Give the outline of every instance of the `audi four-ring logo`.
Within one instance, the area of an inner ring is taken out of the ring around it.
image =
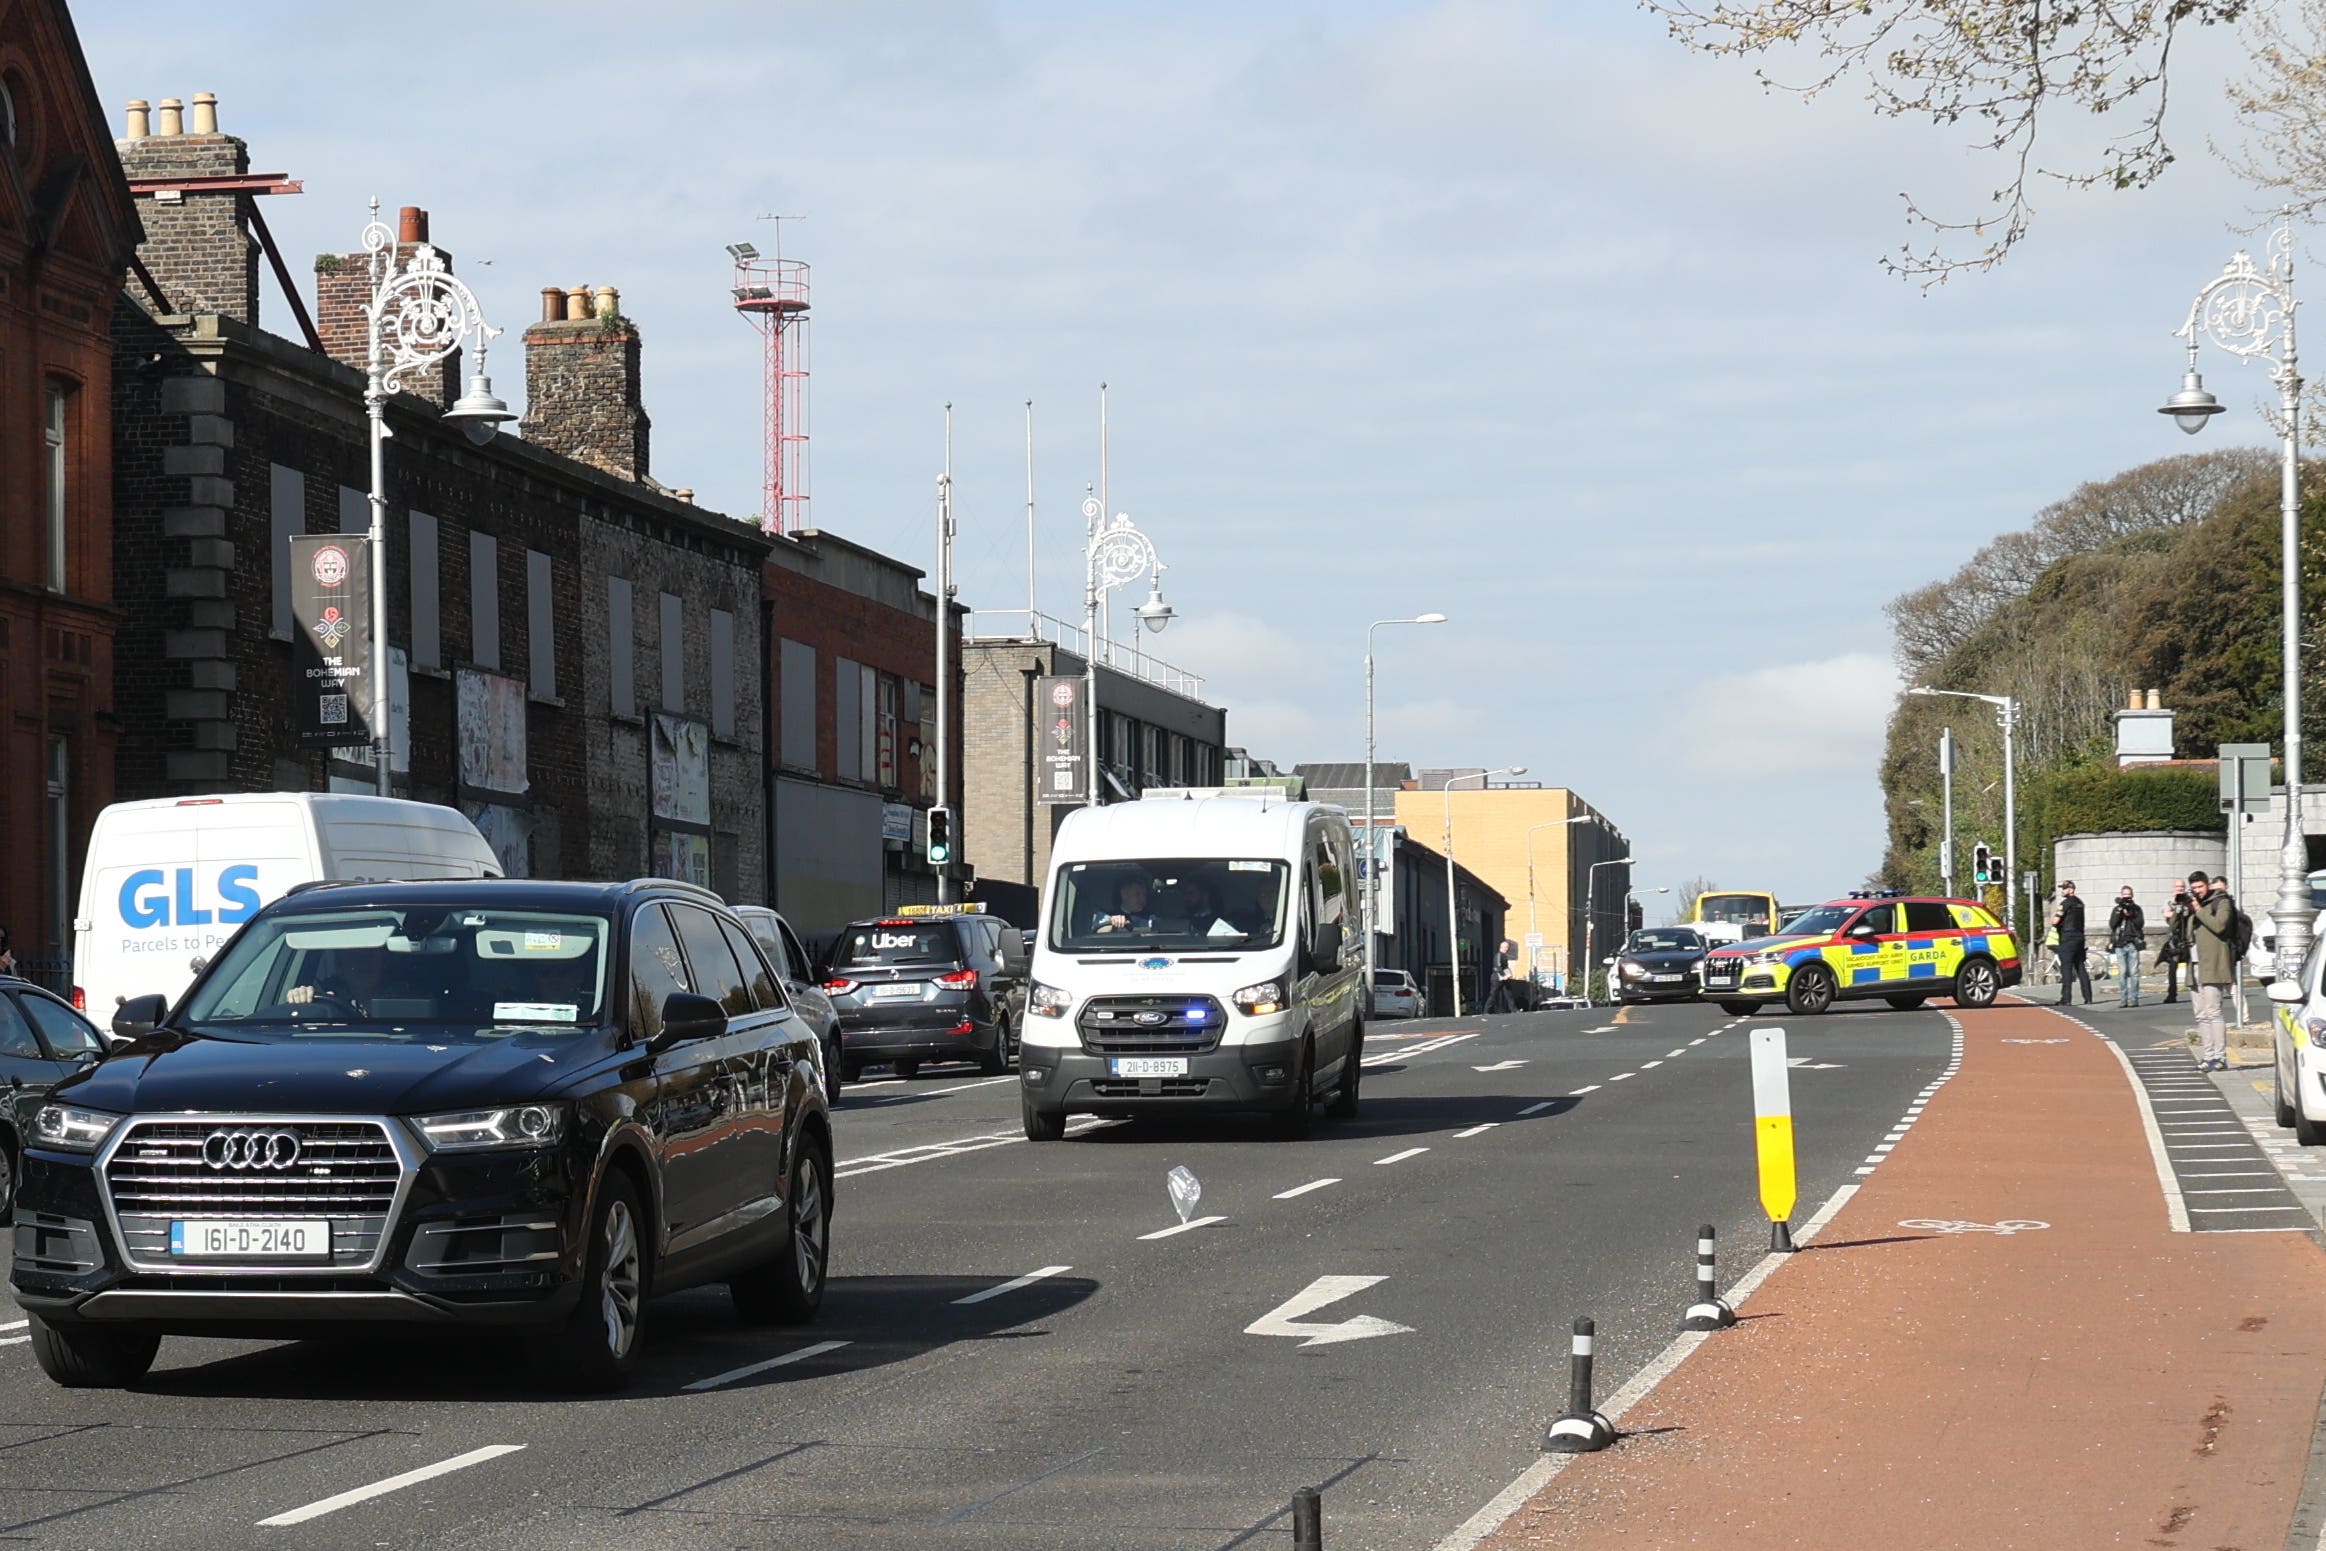
[[[288,1170],[298,1162],[301,1148],[299,1136],[291,1131],[222,1130],[211,1133],[203,1142],[202,1157],[212,1170]]]

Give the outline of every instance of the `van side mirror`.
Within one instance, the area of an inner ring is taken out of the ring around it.
[[[151,1032],[167,1014],[167,999],[159,994],[147,994],[125,1000],[116,1010],[110,1026],[114,1037],[124,1040],[136,1039]]]
[[[715,1038],[725,1033],[728,1021],[725,1009],[712,998],[688,991],[673,991],[666,999],[661,1010],[662,1030],[649,1045],[649,1053],[657,1053],[683,1043]]]
[[[1320,969],[1338,968],[1342,953],[1344,930],[1341,922],[1333,921],[1322,924],[1317,930],[1314,954],[1317,965]]]

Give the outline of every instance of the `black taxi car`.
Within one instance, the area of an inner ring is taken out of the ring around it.
[[[158,995],[129,999],[114,1024],[132,1042],[52,1090],[24,1139],[10,1283],[42,1370],[63,1386],[121,1386],[144,1374],[165,1334],[295,1339],[353,1321],[507,1326],[524,1335],[543,1377],[572,1389],[616,1388],[636,1366],[645,1296],[723,1281],[745,1320],[787,1322],[813,1317],[824,1295],[832,1201],[832,1146],[815,1035],[792,1011],[752,936],[712,893],[662,879],[612,885],[486,880],[306,885],[262,909],[216,956],[172,1009]]]
[[[906,907],[894,915],[857,921],[842,929],[832,945],[823,988],[839,1017],[845,1078],[853,1082],[866,1064],[887,1062],[901,1078],[914,1078],[924,1062],[970,1060],[989,1073],[1007,1072],[1016,1060],[1031,959],[1017,928],[973,905]]]

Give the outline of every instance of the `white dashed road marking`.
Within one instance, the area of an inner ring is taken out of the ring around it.
[[[341,1509],[522,1450],[524,1445],[503,1444],[484,1447],[362,1487],[356,1488],[259,1521],[259,1527],[285,1527],[310,1521]]]
[[[955,1305],[974,1305],[1032,1285],[1046,1278],[1069,1271],[1071,1266],[1055,1264],[987,1289],[954,1300]]]
[[[1409,1148],[1374,1161],[1375,1166],[1390,1165],[1423,1154],[1430,1150],[1426,1145]]]
[[[682,1387],[689,1392],[702,1392],[722,1387],[771,1370],[807,1360],[851,1344],[843,1339],[820,1342],[696,1381]]]
[[[1490,1122],[1478,1125],[1454,1134],[1454,1139],[1465,1139],[1476,1136],[1495,1128],[1499,1123]]]
[[[1318,1179],[1276,1194],[1271,1199],[1288,1200],[1339,1183],[1339,1177],[1329,1177]]]
[[[1208,1215],[1138,1236],[1141,1241],[1152,1241],[1176,1235],[1228,1220],[1224,1215]]]
[[[1544,1100],[1519,1111],[1520,1118],[1533,1115],[1552,1108],[1555,1100]],[[1596,1085],[1575,1091],[1572,1096],[1576,1096],[1596,1090]]]

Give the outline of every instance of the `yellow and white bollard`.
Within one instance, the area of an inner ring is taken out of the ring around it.
[[[1781,1028],[1753,1029],[1750,1042],[1760,1200],[1772,1223],[1771,1252],[1790,1252],[1794,1249],[1788,1223],[1797,1201],[1797,1177],[1785,1034]]]

